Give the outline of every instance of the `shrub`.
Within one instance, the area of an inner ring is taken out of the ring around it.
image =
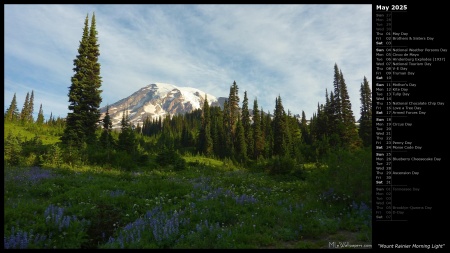
[[[118,151],[114,151],[111,156],[111,163],[112,165],[122,169],[123,170],[130,171],[136,167],[136,161],[134,161],[133,157],[126,152],[127,151],[120,150]]]
[[[156,162],[161,166],[166,167],[164,166],[172,165],[174,169],[175,170],[179,171],[180,170],[184,170],[186,167],[186,162],[175,150],[171,149],[165,149],[159,153],[158,154],[156,158]]]
[[[21,140],[20,136],[13,136],[11,132],[10,131],[4,141],[4,160],[7,165],[11,165],[16,166],[14,165],[19,165],[20,161],[21,153],[22,151]]]
[[[327,166],[325,170],[317,170],[311,175],[314,182],[314,186],[318,192],[323,192],[329,189],[334,189],[335,193],[339,195],[350,195],[355,201],[360,202],[371,203],[372,195],[371,196],[372,188],[372,176],[371,149],[366,148],[358,151],[336,150],[326,155],[323,160]]]
[[[59,146],[58,144],[54,144],[50,146],[48,151],[45,156],[45,162],[43,162],[47,165],[50,165],[58,167],[63,163],[63,154],[62,150]]]
[[[296,161],[293,159],[287,156],[277,156],[271,159],[270,159],[266,166],[267,170],[268,169],[270,174],[287,174],[294,170],[296,165]]]

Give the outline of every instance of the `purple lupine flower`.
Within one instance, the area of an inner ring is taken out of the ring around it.
[[[124,246],[123,237],[120,235],[118,239],[118,240],[120,244],[121,249],[124,249]]]
[[[200,224],[196,224],[196,228],[197,232],[200,232],[201,230],[201,225]]]
[[[179,234],[179,227],[180,223],[184,222],[188,219],[181,219],[177,218],[185,212],[181,208],[179,212],[174,212],[170,215],[162,212],[162,208],[159,206],[149,211],[147,211],[143,218],[139,218],[133,222],[128,224],[121,230],[119,238],[115,240],[111,239],[107,242],[110,244],[121,240],[125,243],[132,243],[141,240],[141,232],[148,230],[152,232],[154,240],[158,242],[169,239],[174,235]]]
[[[28,244],[28,234],[29,233],[25,232],[24,231],[23,236],[24,237],[20,238],[20,249],[24,249],[27,248]]]
[[[136,241],[134,239],[134,233],[131,233],[130,237],[131,236],[130,240],[131,238],[131,242],[132,242]]]
[[[111,197],[115,197],[124,195],[125,193],[125,191],[121,190],[114,190],[116,191],[111,191],[110,194]]]
[[[248,202],[249,203],[256,203],[257,201],[257,199],[252,196],[244,194],[239,196],[238,196],[233,199],[235,199],[237,204],[244,204]]]
[[[4,237],[4,248],[7,249],[19,248],[20,249],[26,249],[32,237],[32,233],[29,233],[18,230],[16,234],[13,227],[11,228],[12,232],[10,236],[9,237],[5,236]]]

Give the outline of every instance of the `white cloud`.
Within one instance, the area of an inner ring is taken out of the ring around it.
[[[140,88],[152,82],[172,83],[178,86],[191,86],[218,96],[228,96],[229,88],[235,79],[240,89],[241,100],[246,89],[251,106],[255,97],[265,111],[273,111],[276,96],[280,95],[285,109],[295,113],[305,112],[308,118],[315,112],[318,102],[324,103],[325,89],[332,90],[334,63],[338,64],[346,80],[355,116],[359,116],[359,87],[365,75],[371,81],[371,5],[5,5],[5,81],[5,88],[11,96],[5,95],[5,110],[15,92],[27,93],[24,87],[47,92],[43,100],[44,111],[54,111],[66,101],[73,66],[86,15],[95,12],[99,39],[103,97],[102,106],[113,103],[131,94]],[[67,110],[67,103],[62,111]]]

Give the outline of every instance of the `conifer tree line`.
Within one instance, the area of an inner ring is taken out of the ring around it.
[[[317,105],[317,110],[308,121],[303,110],[301,117],[285,110],[280,94],[274,98],[275,107],[265,112],[258,104],[256,97],[251,105],[246,90],[242,102],[239,96],[239,88],[235,80],[230,86],[229,94],[222,107],[218,106],[211,106],[206,95],[202,108],[182,115],[169,115],[157,118],[149,118],[135,128],[130,123],[128,111],[124,110],[119,135],[113,134],[108,105],[104,118],[100,119],[101,87],[100,64],[98,60],[100,55],[96,26],[95,13],[89,22],[89,15],[86,15],[82,36],[76,57],[73,61],[74,68],[68,95],[69,111],[65,119],[58,118],[56,122],[64,121],[65,127],[60,138],[67,160],[74,160],[80,154],[88,156],[100,150],[108,161],[119,153],[123,155],[136,158],[145,153],[167,149],[193,153],[221,159],[229,159],[241,163],[281,157],[292,159],[298,162],[316,161],[322,155],[335,149],[343,149],[354,150],[372,145],[372,106],[370,86],[365,76],[360,86],[361,118],[356,121],[351,108],[351,103],[344,76],[336,63],[334,66],[334,78],[331,91],[325,90],[325,103]],[[34,90],[31,94],[27,93],[21,112],[17,107],[16,93],[5,113],[5,121],[40,124],[56,124],[52,114],[47,122],[45,122],[41,103],[37,120],[33,120],[34,100]],[[151,144],[145,143],[144,138],[150,139]]]
[[[16,97],[16,93],[14,93],[14,95],[10,105],[6,111],[4,117],[5,121],[12,121],[10,122],[20,121],[22,124],[33,123],[34,121],[33,115],[34,111],[34,89],[31,93],[31,98],[29,92],[27,92],[25,100],[22,108],[19,114],[19,110],[17,104]]]
[[[363,82],[360,89],[361,99],[361,117],[358,121],[360,124],[359,130],[356,124],[351,107],[350,99],[348,94],[347,87],[342,71],[338,67],[336,63],[334,66],[334,80],[333,82],[334,90],[329,93],[326,89],[325,96],[325,104],[318,104],[317,112],[313,114],[310,124],[310,137],[309,141],[313,143],[316,142],[318,151],[325,152],[332,147],[341,147],[353,150],[363,146],[370,146],[372,141],[371,130],[372,132],[372,118],[371,91],[366,77],[363,78]]]
[[[31,97],[28,91],[22,108],[19,113],[19,109],[17,105],[17,100],[16,93],[14,93],[12,100],[9,107],[5,110],[4,118],[5,122],[18,123],[25,126],[29,126],[33,124],[41,125],[45,124],[51,126],[60,126],[64,125],[65,119],[60,117],[54,118],[51,112],[49,119],[46,121],[44,116],[44,112],[42,104],[40,104],[38,115],[35,121],[33,116],[34,112],[34,90],[31,90]]]
[[[252,111],[250,107],[246,90],[240,107],[238,91],[239,87],[235,81],[230,87],[230,92],[222,107],[216,106],[210,106],[206,95],[202,108],[183,115],[170,115],[153,119],[147,118],[142,125],[133,129],[129,121],[128,113],[124,110],[121,125],[121,130],[117,138],[113,138],[111,121],[108,105],[105,116],[97,128],[102,127],[101,134],[95,133],[94,141],[98,140],[98,144],[106,150],[108,159],[112,155],[114,150],[121,150],[131,155],[136,153],[138,149],[140,136],[147,136],[153,138],[159,148],[167,148],[187,151],[221,159],[226,158],[241,162],[277,156],[285,156],[297,159],[313,160],[318,155],[324,154],[334,148],[342,148],[353,149],[364,146],[370,146],[372,141],[372,107],[370,86],[365,76],[360,88],[361,114],[359,129],[355,123],[343,74],[335,64],[334,71],[335,75],[334,90],[329,93],[325,90],[325,104],[318,104],[318,110],[308,122],[303,110],[301,117],[292,115],[290,111],[286,113],[280,96],[275,97],[275,107],[272,113],[259,108],[257,97],[253,101]],[[41,103],[36,121],[32,118],[32,105],[34,98],[33,90],[30,97],[28,92],[20,114],[17,106],[16,93],[5,113],[5,121],[30,122],[25,119],[31,119],[31,123],[52,125],[67,119],[54,119],[51,113],[49,120],[44,121],[43,111]],[[69,126],[67,122],[63,134],[68,132]]]
[[[202,108],[183,115],[167,116],[163,118],[145,120],[139,134],[165,140],[159,142],[170,148],[190,150],[206,156],[221,158],[229,158],[240,162],[280,156],[285,156],[296,159],[306,159],[310,160],[331,150],[339,148],[352,150],[371,145],[371,93],[367,78],[361,85],[361,118],[357,121],[361,124],[358,129],[352,110],[346,83],[342,72],[335,63],[334,72],[333,92],[325,91],[325,104],[318,104],[317,111],[308,122],[303,110],[301,118],[285,111],[281,96],[275,97],[275,107],[272,114],[269,110],[266,114],[262,108],[258,108],[258,102],[256,97],[253,102],[253,110],[249,110],[247,91],[244,91],[244,97],[241,108],[238,92],[239,87],[234,80],[230,88],[230,93],[222,108],[218,106],[210,106],[206,96]]]

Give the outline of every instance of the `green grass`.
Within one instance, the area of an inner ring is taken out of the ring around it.
[[[340,235],[331,238],[356,244],[371,244],[371,222],[370,210],[347,205],[357,200],[350,197],[344,201],[323,198],[332,196],[313,186],[318,175],[304,180],[281,181],[264,173],[252,173],[217,160],[201,157],[184,157],[189,164],[186,170],[174,172],[164,168],[144,168],[131,172],[87,166],[76,169],[62,168],[29,168],[5,167],[4,182],[4,234],[10,244],[15,242],[12,237],[28,238],[27,248],[245,248],[322,248],[327,246],[330,235]],[[69,225],[62,222],[68,217],[72,217]],[[349,231],[350,237],[340,231]],[[51,207],[55,212],[49,214]]]
[[[157,154],[149,152],[145,165],[107,166],[70,165],[45,160],[42,167],[27,167],[22,164],[33,164],[33,156],[20,158],[20,166],[4,166],[4,236],[5,248],[172,248],[242,248],[272,249],[277,248],[327,248],[329,242],[340,241],[352,244],[371,244],[372,233],[371,220],[371,153],[366,151],[352,153],[340,152],[332,154],[320,163],[309,163],[301,165],[306,177],[301,179],[290,175],[269,175],[264,169],[264,164],[248,168],[235,164],[230,160],[219,160],[196,155],[187,155],[182,158],[186,161],[186,169],[176,171],[173,165],[161,166],[156,162]],[[24,140],[31,140],[37,135],[44,145],[52,146],[59,141],[60,130],[54,127],[25,127],[18,124],[5,123],[5,140],[9,133]],[[62,151],[48,151],[53,155]]]
[[[25,140],[29,140],[33,139],[37,135],[41,140],[44,145],[50,144],[54,144],[60,141],[58,133],[54,127],[50,127],[46,125],[41,125],[43,126],[38,127],[34,125],[28,127],[15,123],[8,122],[4,122],[4,137],[5,139],[10,132],[14,136],[21,136]]]

